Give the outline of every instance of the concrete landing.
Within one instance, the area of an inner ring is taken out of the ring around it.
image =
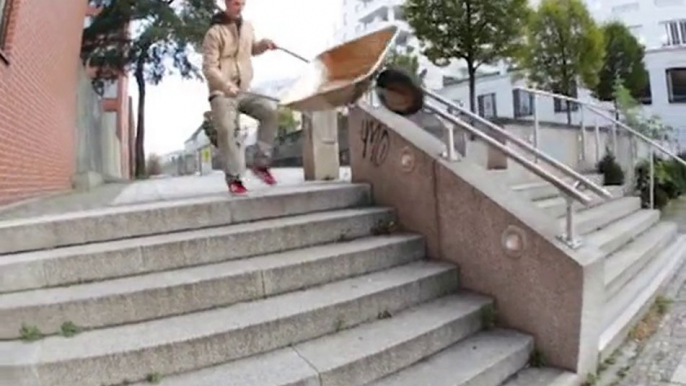
[[[183,176],[134,181],[126,183],[107,184],[85,192],[69,192],[31,200],[0,208],[0,221],[76,212],[110,207],[197,197],[209,196],[227,193],[222,173],[217,171],[203,176]],[[275,168],[274,173],[279,183],[279,187],[295,186],[305,184],[303,168]],[[249,174],[245,181],[248,188],[253,191],[260,191],[271,188],[266,186]],[[341,168],[341,181],[349,181],[351,177],[350,168]]]

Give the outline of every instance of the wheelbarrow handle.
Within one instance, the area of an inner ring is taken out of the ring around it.
[[[279,47],[276,48],[288,54],[293,57],[298,59],[306,63],[309,63],[310,61],[302,56],[291,51],[285,48]]]

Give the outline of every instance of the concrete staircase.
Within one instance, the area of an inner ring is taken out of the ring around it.
[[[534,346],[532,337],[517,332],[492,328],[493,302],[487,297],[460,290],[457,267],[426,259],[422,236],[393,232],[394,210],[372,206],[369,186],[346,184],[321,184],[269,191],[240,199],[216,197],[149,204],[0,223],[0,384],[16,386],[102,386],[156,383],[171,386],[312,386],[316,385],[441,386],[563,386],[578,383],[576,375],[552,369],[526,368]],[[611,283],[632,283],[634,264],[618,273]],[[622,255],[621,243],[606,241],[603,245],[612,256]],[[674,239],[674,227],[656,228],[665,241]],[[621,262],[647,259],[633,250]],[[634,201],[622,206],[628,216],[637,209]],[[645,255],[657,248],[644,245]],[[605,226],[599,220],[586,228]],[[643,222],[657,221],[653,214]]]
[[[576,233],[583,238],[584,244],[597,248],[605,260],[605,305],[602,317],[603,332],[599,344],[600,357],[607,357],[620,345],[630,330],[650,306],[662,287],[681,264],[686,253],[686,236],[677,234],[677,224],[661,221],[659,210],[642,209],[640,198],[625,195],[623,187],[608,186],[615,198],[605,202],[596,198],[587,208],[576,203]],[[515,185],[511,188],[531,200],[536,206],[560,222],[560,230],[564,229],[565,201],[553,186],[544,182]],[[586,176],[602,185],[602,176],[593,174]]]

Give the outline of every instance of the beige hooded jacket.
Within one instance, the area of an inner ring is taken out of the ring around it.
[[[243,91],[248,90],[253,77],[253,70],[251,57],[263,53],[266,49],[260,42],[256,42],[253,27],[251,23],[243,20],[233,21],[223,12],[212,17],[212,25],[204,37],[202,46],[203,62],[202,69],[208,85],[210,96],[219,95],[224,95],[231,83]]]

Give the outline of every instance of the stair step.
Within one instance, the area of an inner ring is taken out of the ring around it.
[[[361,385],[410,365],[478,331],[481,326],[481,310],[492,302],[488,298],[478,295],[463,292],[420,305],[387,318],[378,320],[287,348],[228,363],[215,367],[165,378],[161,385],[166,386],[224,386],[229,379],[232,386],[343,385]]]
[[[594,245],[606,256],[613,253],[654,225],[660,220],[660,212],[657,210],[651,210],[643,209],[629,215],[620,221],[616,221],[601,229],[587,235],[585,241],[589,244]]]
[[[424,257],[424,243],[419,235],[394,235],[373,237],[256,257],[173,271],[155,273],[95,283],[0,295],[0,339],[18,339],[23,322],[37,327],[45,334],[58,333],[63,322],[69,321],[84,329],[90,329],[136,322],[193,312],[275,295],[381,270],[419,260]]]
[[[254,193],[244,198],[232,198],[225,195],[102,209],[0,222],[0,254],[42,249],[188,230],[247,222],[285,216],[370,205],[370,189],[366,185],[327,183],[272,189]]]
[[[513,331],[497,330],[493,330],[479,333],[454,345],[443,351],[427,359],[379,381],[371,383],[367,386],[460,386],[475,385],[484,386],[498,386],[522,368],[528,362],[530,354],[533,349],[533,338]]]
[[[90,331],[71,338],[51,337],[33,344],[18,342],[0,342],[0,379],[9,380],[11,384],[29,384],[40,381],[42,386],[102,386],[142,380],[150,373],[165,375],[195,370],[262,353],[325,335],[372,320],[385,312],[396,313],[402,310],[445,295],[457,289],[457,269],[452,265],[428,262],[419,262],[305,290],[223,308],[130,325]]]
[[[648,264],[650,260],[666,247],[669,243],[673,241],[677,233],[677,225],[669,222],[661,222],[642,234],[632,242],[627,244],[619,251],[606,259],[605,270],[606,299],[611,299],[639,272]]]
[[[623,289],[605,305],[603,319],[604,330],[601,335],[599,343],[599,349],[602,358],[609,356],[621,343],[631,327],[649,307],[661,288],[673,275],[677,268],[681,267],[686,255],[686,235],[680,235],[671,245],[654,257],[646,267],[622,288]]]
[[[0,257],[0,293],[89,282],[200,265],[312,246],[331,242],[368,236],[373,228],[381,221],[394,219],[394,211],[386,208],[361,208],[316,213],[231,225],[224,227],[188,231],[55,249],[14,254]]]
[[[581,382],[576,374],[552,368],[526,368],[518,373],[504,384],[503,386],[578,386]]]
[[[564,216],[566,212],[566,199],[562,197],[554,197],[535,201],[536,206],[543,210],[550,215],[557,218]],[[585,205],[577,201],[574,202],[573,207],[576,212],[596,207],[608,201],[607,199],[593,195],[591,203]],[[604,187],[612,194],[614,199],[620,198],[624,196],[623,187],[619,186]]]
[[[603,227],[627,216],[641,209],[640,197],[624,197],[581,212],[576,215],[574,220],[575,230],[578,235],[584,235],[597,230]],[[565,220],[563,217],[560,221],[560,229],[564,229],[565,225]]]
[[[559,197],[561,192],[553,185],[546,181],[541,181],[519,184],[512,186],[512,190],[521,194],[532,201],[536,201],[551,198]],[[596,174],[584,175],[598,185],[602,185],[603,180],[602,175]],[[566,177],[562,180],[570,183],[574,181],[573,179]]]

